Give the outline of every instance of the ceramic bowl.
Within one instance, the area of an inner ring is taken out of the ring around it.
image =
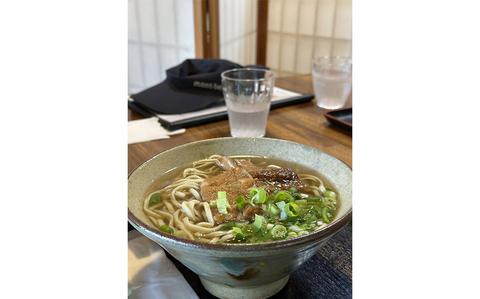
[[[265,138],[218,138],[188,143],[160,153],[140,166],[130,174],[128,181],[128,221],[140,232],[163,247],[164,249],[199,276],[204,287],[212,294],[220,298],[266,298],[276,293],[287,283],[289,275],[308,259],[313,256],[324,242],[350,221],[352,205],[351,195],[352,177],[351,169],[341,161],[315,148],[284,140]],[[155,228],[143,211],[143,201],[150,186],[167,171],[207,157],[213,154],[230,155],[259,155],[289,161],[318,171],[324,180],[338,192],[339,204],[337,216],[329,225],[313,233],[286,240],[255,244],[210,244],[188,240],[165,234]]]

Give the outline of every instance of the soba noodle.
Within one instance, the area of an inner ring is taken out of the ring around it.
[[[236,236],[234,227],[228,228],[225,223],[217,224],[215,222],[213,209],[217,209],[209,201],[202,201],[200,185],[208,178],[221,173],[222,169],[218,166],[220,155],[213,155],[205,159],[193,162],[191,167],[186,168],[181,172],[181,177],[159,190],[152,192],[145,197],[143,208],[145,213],[154,225],[164,232],[173,233],[179,237],[211,243],[232,242]],[[299,178],[311,190],[310,194],[303,194],[303,196],[320,196],[326,193],[327,189],[320,178],[311,174],[299,174]],[[293,237],[310,232],[304,229],[293,227],[293,229],[289,228],[287,237]],[[251,156],[229,156],[234,160],[255,158]],[[278,165],[272,164],[263,167],[272,168],[282,168]],[[321,221],[317,221],[317,228],[327,225]],[[274,225],[268,225],[271,229]]]

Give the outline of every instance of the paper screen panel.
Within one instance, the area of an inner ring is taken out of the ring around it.
[[[128,93],[135,93],[159,83],[165,79],[165,71],[169,68],[179,64],[185,59],[195,57],[193,17],[193,0],[128,0],[128,48],[129,52],[128,71],[129,76]]]
[[[351,0],[269,0],[267,46],[267,65],[281,77],[302,74],[309,74],[311,70],[311,61],[314,56],[333,55],[344,55],[351,56]]]

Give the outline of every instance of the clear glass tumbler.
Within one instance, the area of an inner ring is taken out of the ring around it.
[[[266,126],[274,84],[274,73],[266,69],[250,68],[243,68],[241,69],[234,69],[226,71],[221,74],[223,91],[224,96],[227,108],[231,136],[236,137],[264,137],[266,130]]]
[[[313,83],[316,101],[318,107],[329,109],[337,109],[343,107],[345,104],[351,91],[352,85],[351,75],[352,69],[351,58],[339,56],[324,56],[322,57],[317,57],[313,59],[312,71]]]

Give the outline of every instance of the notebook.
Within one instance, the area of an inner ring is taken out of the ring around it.
[[[224,103],[220,105],[197,111],[179,114],[158,114],[154,113],[147,108],[140,105],[130,98],[129,99],[129,108],[145,117],[149,117],[154,116],[158,118],[160,123],[168,130],[175,130],[215,121],[226,119],[228,117],[227,113],[227,109]],[[274,87],[273,95],[272,96],[271,109],[293,104],[310,101],[314,96],[311,94],[303,94],[277,87]]]

